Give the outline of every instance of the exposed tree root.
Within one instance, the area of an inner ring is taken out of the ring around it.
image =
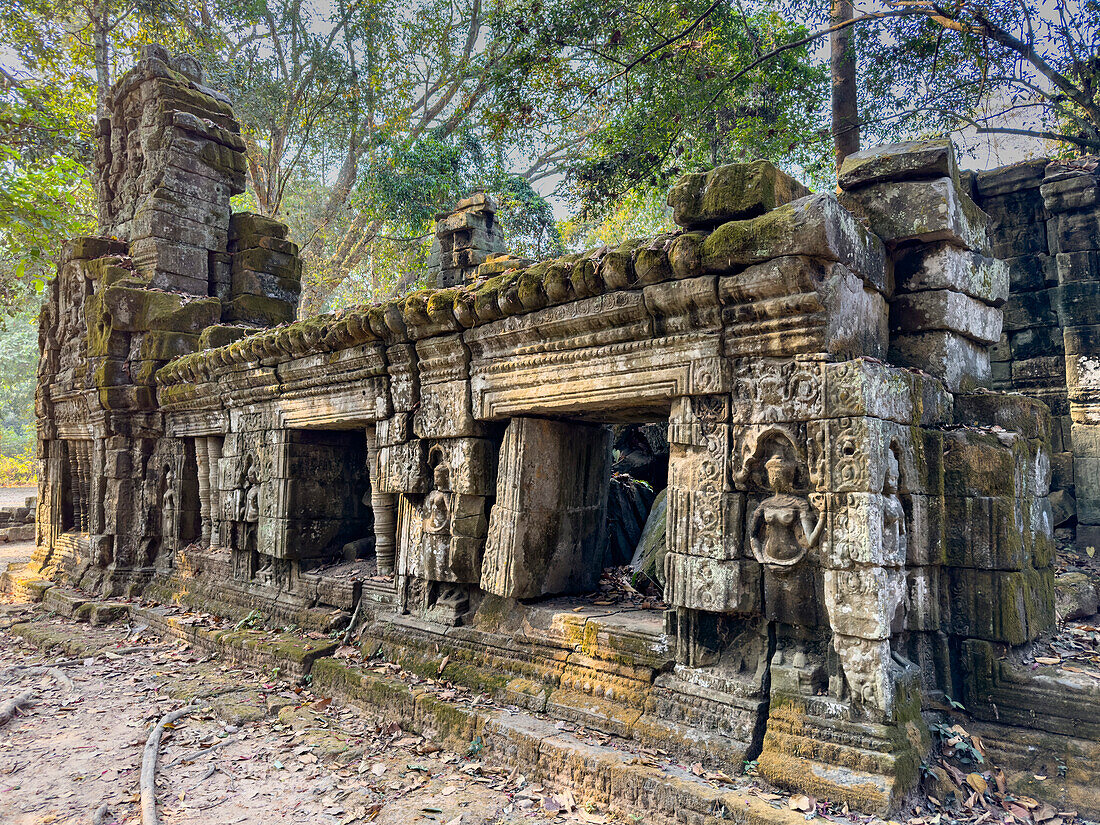
[[[4,725],[14,717],[18,711],[31,705],[33,701],[33,696],[29,691],[0,704],[0,726]]]
[[[197,709],[198,705],[192,704],[171,712],[162,717],[150,733],[144,748],[140,781],[141,817],[142,825],[160,825],[156,810],[155,777],[161,739],[166,726]]]
[[[364,598],[360,597],[356,604],[348,625],[341,639],[342,644],[347,645],[350,643]]]

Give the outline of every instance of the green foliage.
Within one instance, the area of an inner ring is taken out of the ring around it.
[[[38,357],[37,316],[37,302],[32,302],[15,316],[0,320],[0,486],[23,485],[33,483],[36,470],[35,453],[36,437],[34,413],[34,400],[36,368]]]
[[[528,6],[520,24],[529,27],[533,60],[540,51],[564,45],[589,54],[589,70],[575,79],[578,109],[588,115],[591,137],[585,150],[566,164],[570,192],[584,207],[602,212],[637,187],[665,189],[681,173],[764,156],[787,168],[813,174],[824,166],[829,150],[824,108],[827,85],[824,71],[810,60],[805,47],[792,49],[754,70],[748,66],[763,53],[804,36],[806,31],[767,9],[745,12],[739,6],[712,5],[704,0],[673,4],[662,0],[642,0],[629,4],[567,0],[543,10],[537,1]],[[685,37],[668,43],[671,36],[683,32]]]
[[[612,207],[604,211],[598,219],[586,219],[579,214],[561,223],[560,230],[566,246],[573,251],[616,245],[628,238],[652,236],[676,230],[671,218],[671,211],[666,204],[666,192],[660,189],[639,187],[618,200]]]

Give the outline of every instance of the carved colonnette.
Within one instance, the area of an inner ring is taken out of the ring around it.
[[[472,273],[470,282],[291,324],[265,301],[294,302],[292,249],[279,225],[254,216],[226,220],[225,248],[206,260],[206,291],[153,290],[123,243],[89,240],[65,259],[43,318],[43,513],[41,566],[87,533],[83,580],[116,591],[156,578],[149,592],[170,597],[192,588],[220,604],[264,610],[323,627],[362,610],[369,641],[409,666],[431,672],[446,655],[456,679],[526,707],[732,767],[757,757],[762,774],[779,784],[882,812],[912,787],[929,742],[921,706],[973,690],[985,645],[1022,646],[1050,628],[1049,420],[1031,402],[977,390],[1000,313],[991,263],[950,271],[933,262],[983,254],[984,221],[962,190],[949,145],[936,144],[854,158],[842,196],[811,194],[768,163],[741,164],[685,177],[669,195],[681,231],[545,261],[490,260]],[[666,422],[670,449],[662,588],[667,611],[596,609],[575,600],[594,589],[604,567],[610,424]],[[917,252],[937,283],[913,274],[896,290],[895,264]],[[927,372],[889,364],[928,351]],[[88,522],[83,532],[64,520],[72,502],[86,501],[73,511]],[[954,348],[974,356],[961,366],[943,355]],[[346,579],[328,574],[329,565],[348,565]],[[229,264],[229,293],[218,271]]]

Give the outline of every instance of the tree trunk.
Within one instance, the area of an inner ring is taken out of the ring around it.
[[[830,33],[831,102],[832,106],[832,132],[835,149],[837,171],[847,156],[859,151],[860,139],[857,88],[856,56],[852,41],[854,25]],[[852,20],[854,16],[853,0],[832,0],[831,24],[836,25]]]
[[[101,120],[109,116],[107,108],[107,99],[111,83],[108,45],[109,23],[109,12],[107,0],[94,4],[91,10],[93,35],[94,61],[96,76],[96,110],[97,120]]]

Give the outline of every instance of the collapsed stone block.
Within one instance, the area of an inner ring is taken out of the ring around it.
[[[960,191],[956,181],[948,176],[932,181],[905,181],[871,185],[843,195],[840,201],[856,214],[868,220],[872,231],[890,246],[917,241],[924,243],[946,241],[965,249],[986,254],[989,248],[988,218],[969,197]]]
[[[752,218],[773,210],[777,207],[811,194],[807,188],[766,161],[755,161],[747,164],[734,164],[717,167],[708,172],[685,175],[669,190],[668,203],[673,209],[673,219],[679,225],[690,229],[713,227],[728,221]]]
[[[844,189],[852,189],[880,182],[946,178],[958,179],[959,172],[952,143],[948,140],[939,139],[890,144],[854,153],[846,156],[839,172],[839,186]]]

